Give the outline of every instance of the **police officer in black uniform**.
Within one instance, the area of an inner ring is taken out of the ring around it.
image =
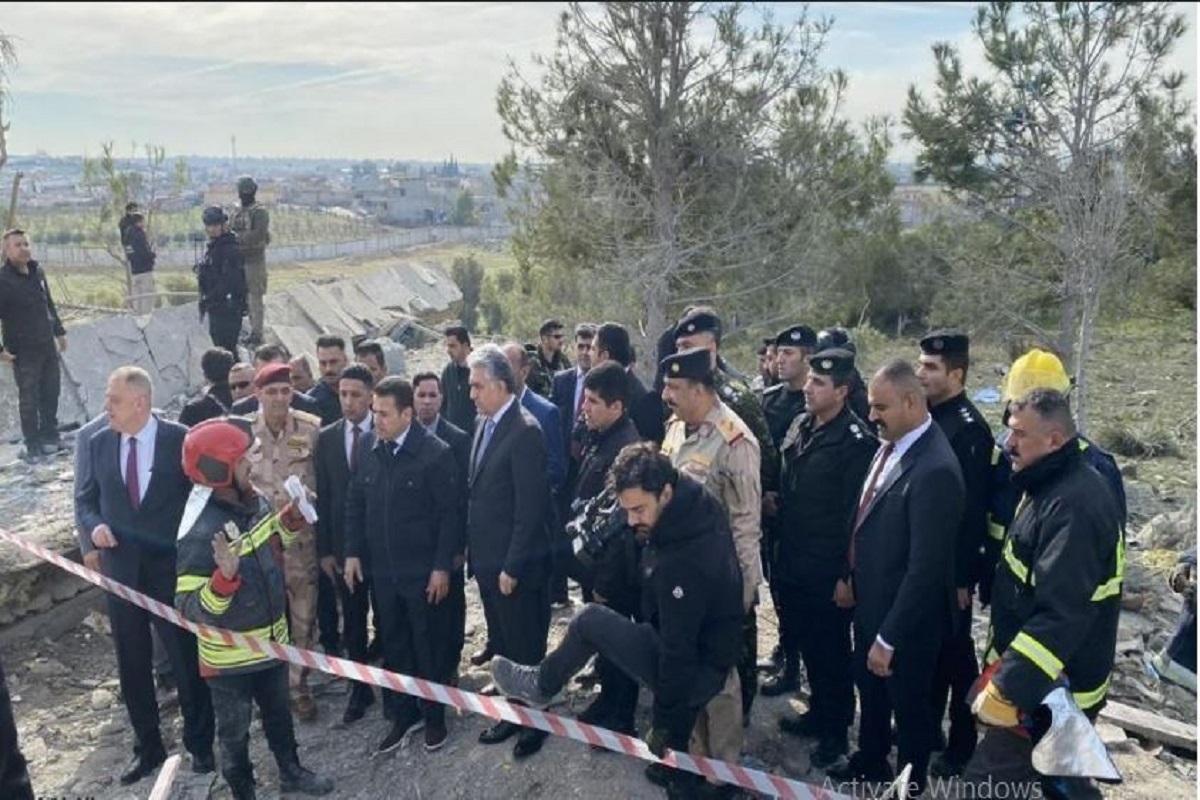
[[[940,722],[946,712],[947,693],[949,697],[950,734],[944,751],[931,765],[931,774],[945,776],[957,775],[973,754],[977,738],[974,720],[967,702],[967,693],[979,674],[971,628],[973,591],[979,580],[983,562],[981,556],[988,534],[988,505],[994,437],[984,418],[968,398],[964,387],[969,364],[969,338],[960,330],[944,329],[934,331],[921,339],[918,376],[926,392],[932,418],[941,428],[957,457],[961,468],[966,494],[956,542],[955,571],[958,603],[952,632],[943,641],[933,685],[934,718]]]
[[[762,398],[763,413],[777,453],[794,419],[805,411],[804,387],[809,371],[808,359],[815,350],[817,338],[813,329],[803,325],[794,325],[781,332],[769,342],[775,347],[778,382],[764,391]],[[759,667],[777,671],[762,683],[759,691],[765,696],[775,696],[795,691],[798,680],[798,658],[794,632],[787,630],[784,618],[779,618],[779,640],[770,660]],[[776,589],[773,571],[778,549],[778,493],[764,491],[762,553],[762,563],[777,615],[781,602]],[[790,662],[785,653],[791,653]]]
[[[803,657],[812,693],[807,714],[780,719],[781,730],[795,735],[818,738],[819,745],[812,755],[812,764],[823,770],[847,752],[847,732],[855,714],[850,639],[851,609],[845,581],[851,522],[860,490],[879,443],[864,422],[854,415],[846,403],[855,356],[844,349],[821,351],[809,359],[810,371],[805,387],[807,411],[794,421],[784,440],[780,519],[780,549],[775,578],[782,601],[780,617],[795,634],[797,649]],[[786,652],[787,670],[796,671],[797,651]]]
[[[208,315],[210,336],[214,345],[236,354],[242,318],[247,308],[247,287],[243,257],[238,247],[236,234],[230,231],[226,213],[218,206],[209,206],[203,210],[202,218],[209,241],[204,257],[195,267],[198,279],[200,320]]]
[[[866,384],[856,366],[850,377],[849,385],[850,389],[848,403],[853,413],[863,421],[874,431],[874,424],[869,421],[869,407]],[[817,352],[832,349],[844,349],[857,356],[857,348],[849,333],[844,327],[837,326],[819,331],[817,338]]]

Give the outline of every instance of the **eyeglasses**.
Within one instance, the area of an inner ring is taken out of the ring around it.
[[[246,381],[244,382],[240,382],[230,383],[230,388],[234,390],[241,390],[247,388],[251,385],[252,382]]]

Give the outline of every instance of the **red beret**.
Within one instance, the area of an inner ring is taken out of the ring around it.
[[[262,388],[269,384],[282,382],[290,385],[291,379],[291,370],[287,363],[272,363],[263,366],[257,373],[253,382],[257,388]]]

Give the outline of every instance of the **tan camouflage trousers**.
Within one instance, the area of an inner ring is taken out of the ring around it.
[[[689,753],[736,763],[740,762],[744,731],[742,723],[742,703],[740,681],[736,668],[731,669],[722,691],[711,700],[698,716],[689,741]]]
[[[317,586],[318,562],[314,530],[309,527],[301,531],[292,545],[284,551],[284,569],[288,606],[290,632],[293,644],[298,648],[311,649],[315,642],[315,626],[317,607]],[[289,675],[289,683],[293,696],[309,694],[307,683],[309,669],[291,664]]]
[[[267,268],[264,260],[252,259],[247,258],[244,265],[247,284],[249,316],[251,335],[257,340],[261,340],[264,321],[264,307],[263,298],[267,290]]]

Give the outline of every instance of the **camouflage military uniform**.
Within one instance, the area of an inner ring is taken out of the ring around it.
[[[547,361],[537,346],[526,346],[532,347],[530,360],[531,368],[526,381],[527,387],[532,391],[548,399],[551,397],[553,385],[553,376],[558,372],[566,369],[570,369],[572,365],[569,359],[562,351],[556,352],[554,358]]]
[[[260,410],[251,417],[253,430],[261,445],[261,457],[252,465],[251,480],[270,501],[273,508],[279,509],[290,500],[283,485],[289,476],[296,475],[309,490],[316,487],[314,455],[321,420],[313,414],[289,409],[287,423],[277,435],[270,431]],[[298,532],[293,546],[284,551],[284,568],[292,642],[298,647],[309,649],[315,644],[315,627],[318,567],[315,532],[310,525]],[[292,666],[290,676],[293,698],[304,697],[311,698],[307,685],[308,669]]]
[[[241,207],[233,214],[229,228],[237,235],[239,248],[244,260],[244,268],[248,293],[248,304],[252,341],[261,342],[264,319],[263,298],[267,289],[267,270],[265,260],[265,249],[270,242],[269,223],[269,213],[265,207],[256,202],[247,207]]]
[[[759,476],[760,450],[750,428],[726,405],[718,401],[698,429],[689,433],[684,422],[674,416],[668,423],[662,450],[676,468],[709,488],[729,511],[730,526],[743,576],[743,604],[749,620],[753,620],[755,595],[762,578],[759,543],[761,532],[761,485]],[[742,662],[730,677],[721,693],[712,700],[698,719],[692,737],[691,748],[698,753],[735,762],[740,758],[743,733],[742,721],[743,711],[742,684],[748,662],[743,653]],[[753,673],[755,660],[752,654],[748,661],[749,671]]]

